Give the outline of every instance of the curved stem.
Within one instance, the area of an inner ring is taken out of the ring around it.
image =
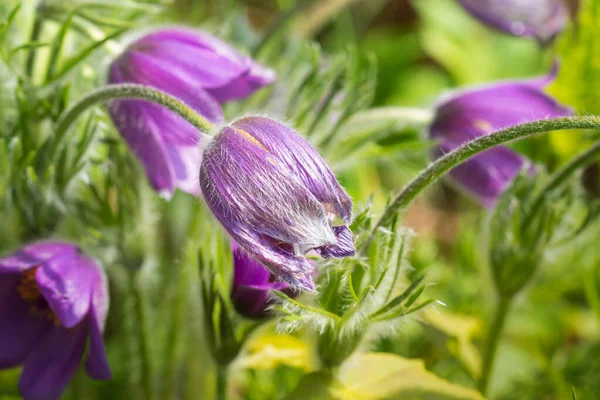
[[[493,321],[488,333],[488,337],[486,341],[483,356],[482,374],[478,386],[481,393],[485,395],[487,389],[492,368],[499,342],[507,315],[510,307],[510,299],[505,297],[501,297],[496,307]]]
[[[392,199],[360,248],[364,252],[369,246],[377,230],[387,224],[399,210],[403,209],[407,206],[428,186],[453,168],[461,164],[474,155],[498,145],[539,134],[556,130],[573,129],[600,129],[600,117],[590,116],[574,116],[553,118],[526,123],[490,133],[466,143],[454,151],[446,154],[438,159],[413,180],[399,193]]]
[[[158,90],[146,86],[134,84],[113,84],[102,87],[90,92],[83,98],[62,114],[56,124],[55,133],[55,140],[60,140],[64,135],[70,126],[82,112],[95,105],[114,99],[123,99],[125,98],[146,100],[160,105],[174,112],[189,122],[201,131],[205,133],[209,133],[213,126],[210,122],[175,97]]]

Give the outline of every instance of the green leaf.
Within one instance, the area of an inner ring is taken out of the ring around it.
[[[19,52],[23,50],[35,49],[50,46],[50,43],[46,42],[45,42],[34,41],[23,44],[11,49],[11,51],[9,55],[9,59],[11,58]]]
[[[390,311],[399,306],[401,306],[418,287],[426,276],[422,275],[417,277],[413,283],[401,294],[397,296],[393,299],[386,305],[371,315],[371,319],[382,315]],[[414,302],[415,298],[411,301]],[[416,293],[419,293],[418,289]]]
[[[342,364],[337,375],[332,376],[325,372],[320,372],[307,375],[302,379],[295,390],[285,400],[315,399],[324,400],[485,400],[477,391],[444,380],[426,370],[423,360],[406,359],[396,355],[384,353],[361,353],[352,357]]]
[[[48,67],[46,73],[46,82],[50,81],[55,72],[56,67],[60,57],[67,33],[69,32],[73,19],[77,13],[78,9],[76,8],[69,13],[62,23],[60,30],[54,39],[50,53],[50,59],[48,63]]]
[[[60,71],[53,76],[48,79],[47,83],[52,82],[62,77],[86,58],[94,51],[100,47],[107,42],[119,36],[127,31],[127,29],[119,29],[114,32],[108,35],[101,40],[95,42],[90,45],[79,52],[79,53],[68,60]]]
[[[21,5],[20,1],[11,11],[8,16],[7,19],[0,24],[0,43],[4,42],[4,39],[6,34],[10,28],[21,6]]]
[[[308,399],[315,400],[325,400],[336,399],[331,392],[331,388],[334,383],[331,375],[325,372],[316,372],[304,376],[299,383],[293,392],[284,398],[284,400],[304,400]]]

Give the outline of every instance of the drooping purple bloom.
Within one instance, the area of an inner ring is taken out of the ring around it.
[[[458,0],[467,11],[480,20],[494,28],[516,36],[535,38],[542,43],[546,43],[552,40],[559,32],[563,30],[570,17],[569,9],[564,0]]]
[[[549,76],[541,78],[522,81],[507,81],[456,92],[437,103],[435,116],[429,132],[430,137],[437,140],[439,144],[437,154],[443,154],[454,150],[466,142],[494,131],[532,121],[546,118],[571,115],[571,110],[556,102],[553,98],[542,92],[543,88],[555,77],[555,70]],[[486,207],[493,207],[499,197],[528,161],[516,152],[505,146],[498,146],[471,158],[451,171],[450,176],[454,182]]]
[[[24,399],[47,400],[58,399],[74,374],[84,354],[87,342],[88,352],[86,366],[88,375],[95,379],[109,379],[111,375],[105,352],[102,334],[108,308],[108,294],[106,280],[96,263],[71,244],[60,242],[38,242],[0,259],[0,369],[24,365],[18,386]]]
[[[314,291],[314,284],[310,274],[314,266],[303,256],[313,249],[323,257],[335,257],[340,258],[353,255],[355,250],[351,231],[346,226],[351,218],[352,202],[324,161],[313,147],[292,129],[272,119],[248,116],[222,129],[205,148],[200,173],[200,184],[204,198],[213,213],[237,243],[269,269],[277,279],[283,280],[295,287]]]
[[[272,273],[238,245],[232,241],[231,248],[232,246],[234,272],[231,296],[233,304],[237,312],[246,317],[254,319],[262,318],[268,315],[268,308],[271,303],[271,298],[269,292],[272,290],[279,290],[294,298],[299,292],[290,287],[287,283],[276,280]]]
[[[250,58],[241,54],[225,43],[205,33],[186,29],[164,29],[148,34],[132,44],[111,64],[108,79],[109,83],[133,83],[145,85],[161,90],[178,98],[212,123],[222,122],[223,116],[220,103],[243,98],[274,81],[275,76],[272,70],[262,67]],[[200,193],[197,179],[201,153],[198,145],[201,137],[196,128],[176,114],[158,105],[141,100],[119,100],[109,103],[109,111],[113,122],[132,150],[141,161],[152,186],[165,197],[170,197],[176,188],[195,195]]]

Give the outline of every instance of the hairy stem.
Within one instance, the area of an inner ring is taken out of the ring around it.
[[[489,330],[487,340],[486,339],[483,356],[482,372],[478,387],[481,393],[485,395],[487,389],[492,368],[499,342],[510,306],[510,299],[505,297],[500,297],[494,313],[494,318]]]
[[[144,100],[158,104],[174,112],[192,124],[202,132],[209,133],[213,127],[212,124],[178,99],[161,91],[146,86],[134,84],[120,84],[116,85],[107,85],[90,92],[83,98],[62,114],[56,124],[55,133],[55,141],[60,141],[76,118],[89,108],[104,102],[115,99],[139,99]]]
[[[405,208],[427,187],[453,168],[461,164],[471,157],[479,153],[498,145],[525,138],[538,134],[556,130],[573,129],[600,129],[600,117],[590,116],[565,117],[551,118],[518,125],[487,134],[466,143],[454,151],[446,154],[438,159],[415,178],[400,192],[392,199],[360,248],[361,252],[365,251],[369,246],[377,230],[387,224],[397,212]]]

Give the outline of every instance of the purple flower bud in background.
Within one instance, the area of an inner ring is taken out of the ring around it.
[[[93,379],[110,379],[111,375],[106,356],[102,332],[108,309],[108,294],[106,281],[98,265],[72,244],[57,242],[38,242],[0,259],[0,369],[23,365],[19,385],[22,396],[26,399],[58,399],[75,373],[88,343],[86,370]]]
[[[248,318],[256,319],[264,317],[268,315],[268,310],[271,300],[269,293],[270,290],[279,290],[294,298],[300,292],[290,287],[287,283],[275,280],[270,271],[251,256],[236,243],[232,242],[232,246],[234,272],[231,296],[234,307],[238,313]]]
[[[507,81],[461,91],[450,95],[437,104],[434,120],[430,128],[429,135],[439,143],[438,154],[450,152],[467,142],[488,133],[519,124],[546,118],[572,115],[571,110],[559,104],[551,97],[541,91],[554,77],[556,70],[548,76],[543,78],[521,81]],[[498,146],[471,158],[451,171],[450,176],[454,183],[471,195],[486,207],[493,207],[499,197],[524,166],[526,159],[508,147]]]
[[[259,117],[247,117],[224,128],[213,138],[204,151],[200,174],[200,184],[204,198],[213,213],[237,243],[269,269],[277,279],[283,280],[295,287],[314,291],[314,285],[311,275],[314,266],[303,256],[313,249],[323,257],[335,257],[340,258],[353,255],[355,250],[351,231],[347,227],[351,217],[352,201],[316,150],[311,147],[307,141],[290,128],[271,119]]]
[[[564,28],[570,17],[569,8],[564,0],[458,0],[467,11],[487,25],[513,35],[534,38],[543,43],[548,43]]]
[[[110,65],[108,83],[134,83],[149,86],[177,97],[212,123],[222,122],[223,117],[220,102],[244,98],[260,88],[273,82],[275,78],[274,72],[261,66],[223,42],[205,33],[178,28],[160,30],[145,36],[133,43]],[[176,188],[195,195],[200,193],[197,177],[201,154],[198,144],[201,138],[196,128],[176,114],[158,105],[141,100],[117,100],[109,103],[109,111],[113,122],[132,150],[141,161],[152,186],[165,197],[169,198]]]

